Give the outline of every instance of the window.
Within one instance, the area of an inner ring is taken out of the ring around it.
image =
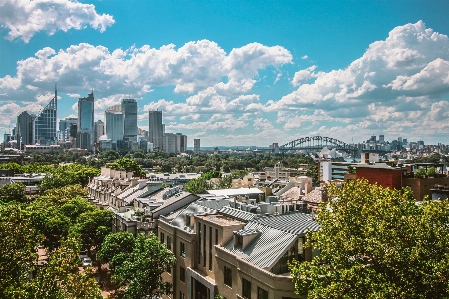
[[[204,223],[203,228],[203,235],[204,233],[203,240],[203,266],[206,267],[206,226]]]
[[[181,265],[180,268],[180,281],[184,283],[185,283],[185,267],[184,269]]]
[[[171,270],[173,269],[169,266],[167,266],[166,271],[167,273],[171,275]]]
[[[160,235],[160,242],[164,244],[165,242],[165,237],[163,232],[161,232]]]
[[[198,264],[201,264],[201,235],[202,235],[201,231],[201,227],[202,227],[200,222],[198,222],[198,251],[197,250],[198,254]]]
[[[213,245],[212,238],[212,227],[209,227],[209,262],[208,264],[210,272],[212,269],[212,243]]]
[[[181,242],[180,243],[180,255],[181,257],[185,257],[185,243]]]
[[[179,299],[185,299],[185,294],[180,291],[179,294]]]
[[[243,278],[242,279],[242,297],[247,299],[251,299],[251,282]]]
[[[215,229],[215,245],[219,244],[218,243],[218,229]]]
[[[265,290],[259,287],[257,288],[258,290],[257,299],[268,299],[268,291]]]
[[[172,249],[172,238],[169,236],[167,236],[167,249],[170,250]]]
[[[224,269],[224,284],[232,288],[232,269],[225,266]]]

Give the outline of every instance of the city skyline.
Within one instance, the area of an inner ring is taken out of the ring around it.
[[[95,121],[104,119],[105,108],[120,104],[121,99],[136,98],[138,127],[148,130],[148,111],[162,110],[166,133],[182,132],[188,137],[188,146],[193,148],[193,139],[201,139],[201,146],[244,145],[267,146],[273,142],[283,144],[300,137],[320,135],[333,137],[348,143],[361,141],[372,135],[384,135],[387,141],[401,136],[411,141],[425,140],[426,144],[449,143],[449,24],[444,16],[449,9],[448,1],[388,1],[340,2],[288,1],[277,3],[261,3],[257,1],[200,2],[191,3],[179,2],[134,1],[132,6],[122,2],[85,1],[80,2],[48,1],[4,1],[0,14],[0,42],[2,66],[0,70],[0,113],[5,116],[0,122],[0,130],[6,131],[15,125],[18,116],[23,110],[36,115],[51,99],[55,81],[58,85],[58,120],[77,115],[77,100],[93,89],[95,93]]]

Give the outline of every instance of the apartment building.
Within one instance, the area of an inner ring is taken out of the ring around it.
[[[203,199],[192,203],[187,207],[165,217],[161,216],[158,223],[159,239],[175,254],[177,261],[174,267],[163,274],[163,279],[173,284],[173,293],[171,297],[166,296],[162,298],[186,298],[213,299],[218,293],[228,299],[235,298],[287,299],[288,298],[301,298],[294,293],[294,286],[288,270],[287,261],[294,259],[301,261],[310,260],[318,253],[308,248],[304,248],[305,235],[308,230],[316,231],[320,228],[310,215],[296,212],[289,212],[285,208],[285,213],[277,215],[256,214],[235,208],[233,201],[225,199],[217,200]]]

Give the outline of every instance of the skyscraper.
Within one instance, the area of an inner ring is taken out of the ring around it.
[[[163,134],[162,115],[162,111],[149,111],[149,135],[148,133],[149,138],[149,142],[153,143],[153,147],[155,151],[160,150],[158,151],[162,151],[163,147]]]
[[[94,143],[98,143],[99,142],[99,138],[105,134],[105,125],[103,121],[99,120],[94,123]]]
[[[113,149],[117,149],[117,143],[120,144],[123,139],[124,135],[124,117],[123,113],[121,109],[121,105],[116,105],[108,108],[105,112],[105,122],[106,132],[107,138],[111,140],[112,146]]]
[[[57,113],[57,90],[55,85],[55,95],[46,107],[42,110],[40,112],[34,120],[34,143],[44,145],[57,144],[57,133],[56,129]]]
[[[78,114],[77,135],[77,139],[76,143],[77,147],[83,149],[92,150],[93,141],[94,119],[94,97],[93,92],[87,95],[89,96],[84,98],[79,98],[78,105]]]
[[[23,111],[17,118],[16,132],[17,136],[18,146],[19,149],[23,149],[24,145],[28,145],[33,144],[34,140],[33,141],[34,121],[35,115],[30,115],[27,111]]]
[[[137,135],[138,131],[137,126],[137,103],[135,99],[122,99],[121,105],[121,109],[123,113],[124,117],[124,135],[123,137],[124,141],[133,141],[137,142]]]
[[[194,147],[193,152],[196,153],[200,153],[200,139],[194,139]]]

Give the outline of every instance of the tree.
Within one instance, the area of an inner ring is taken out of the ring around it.
[[[123,169],[127,171],[127,172],[131,172],[132,171],[134,176],[140,177],[144,177],[146,174],[138,164],[133,160],[129,158],[122,158],[115,161],[116,162],[106,164],[107,167],[114,169]]]
[[[172,283],[164,282],[161,277],[162,273],[175,264],[176,260],[172,252],[167,249],[164,244],[160,243],[158,239],[154,234],[150,233],[148,237],[143,234],[139,234],[135,241],[135,245],[133,251],[127,256],[123,263],[116,267],[112,279],[118,286],[118,298],[137,299],[146,298],[149,294],[158,297],[163,294],[171,294]]]
[[[0,298],[14,298],[20,287],[22,282],[27,280],[29,275],[34,269],[34,263],[37,259],[36,247],[39,240],[39,236],[30,224],[26,216],[17,205],[10,204],[0,206]]]
[[[184,190],[191,193],[196,194],[206,193],[204,192],[211,187],[210,186],[210,185],[204,177],[200,177],[196,179],[192,179],[185,185]]]
[[[97,253],[97,258],[109,262],[110,269],[114,269],[116,265],[120,265],[123,260],[119,255],[128,255],[133,251],[135,243],[135,239],[134,235],[128,232],[119,232],[115,233],[112,233],[106,236],[102,244],[101,249]]]
[[[111,211],[107,210],[102,210],[98,209],[96,210],[83,213],[78,217],[77,222],[73,228],[72,227],[71,235],[80,237],[82,241],[83,248],[90,251],[93,246],[99,251],[105,237],[111,232],[112,222],[112,215]]]
[[[70,238],[62,241],[61,245],[56,249],[48,254],[47,264],[38,271],[36,275],[27,285],[29,296],[26,298],[67,298],[74,299],[83,298],[88,299],[103,298],[101,292],[90,268],[85,269],[81,272],[78,271],[79,253],[80,246],[76,240]]]
[[[80,196],[77,196],[76,198],[70,199],[64,204],[61,206],[60,210],[62,214],[69,218],[72,222],[76,222],[77,218],[82,214],[86,212],[91,212],[99,209],[95,206],[96,205],[91,204],[87,199]]]
[[[8,202],[15,201],[19,202],[24,203],[28,201],[28,198],[25,193],[26,187],[23,183],[15,183],[11,184],[7,184],[0,187],[0,200],[4,202]]]
[[[412,191],[408,187],[401,190],[393,190],[369,184],[366,180],[348,181],[341,190],[333,184],[327,190],[332,201],[320,205],[321,211],[317,219],[321,229],[308,234],[306,245],[320,250],[320,254],[310,262],[292,262],[290,268],[297,293],[305,295],[309,298],[447,298],[449,294],[449,201],[426,201],[416,206]]]

